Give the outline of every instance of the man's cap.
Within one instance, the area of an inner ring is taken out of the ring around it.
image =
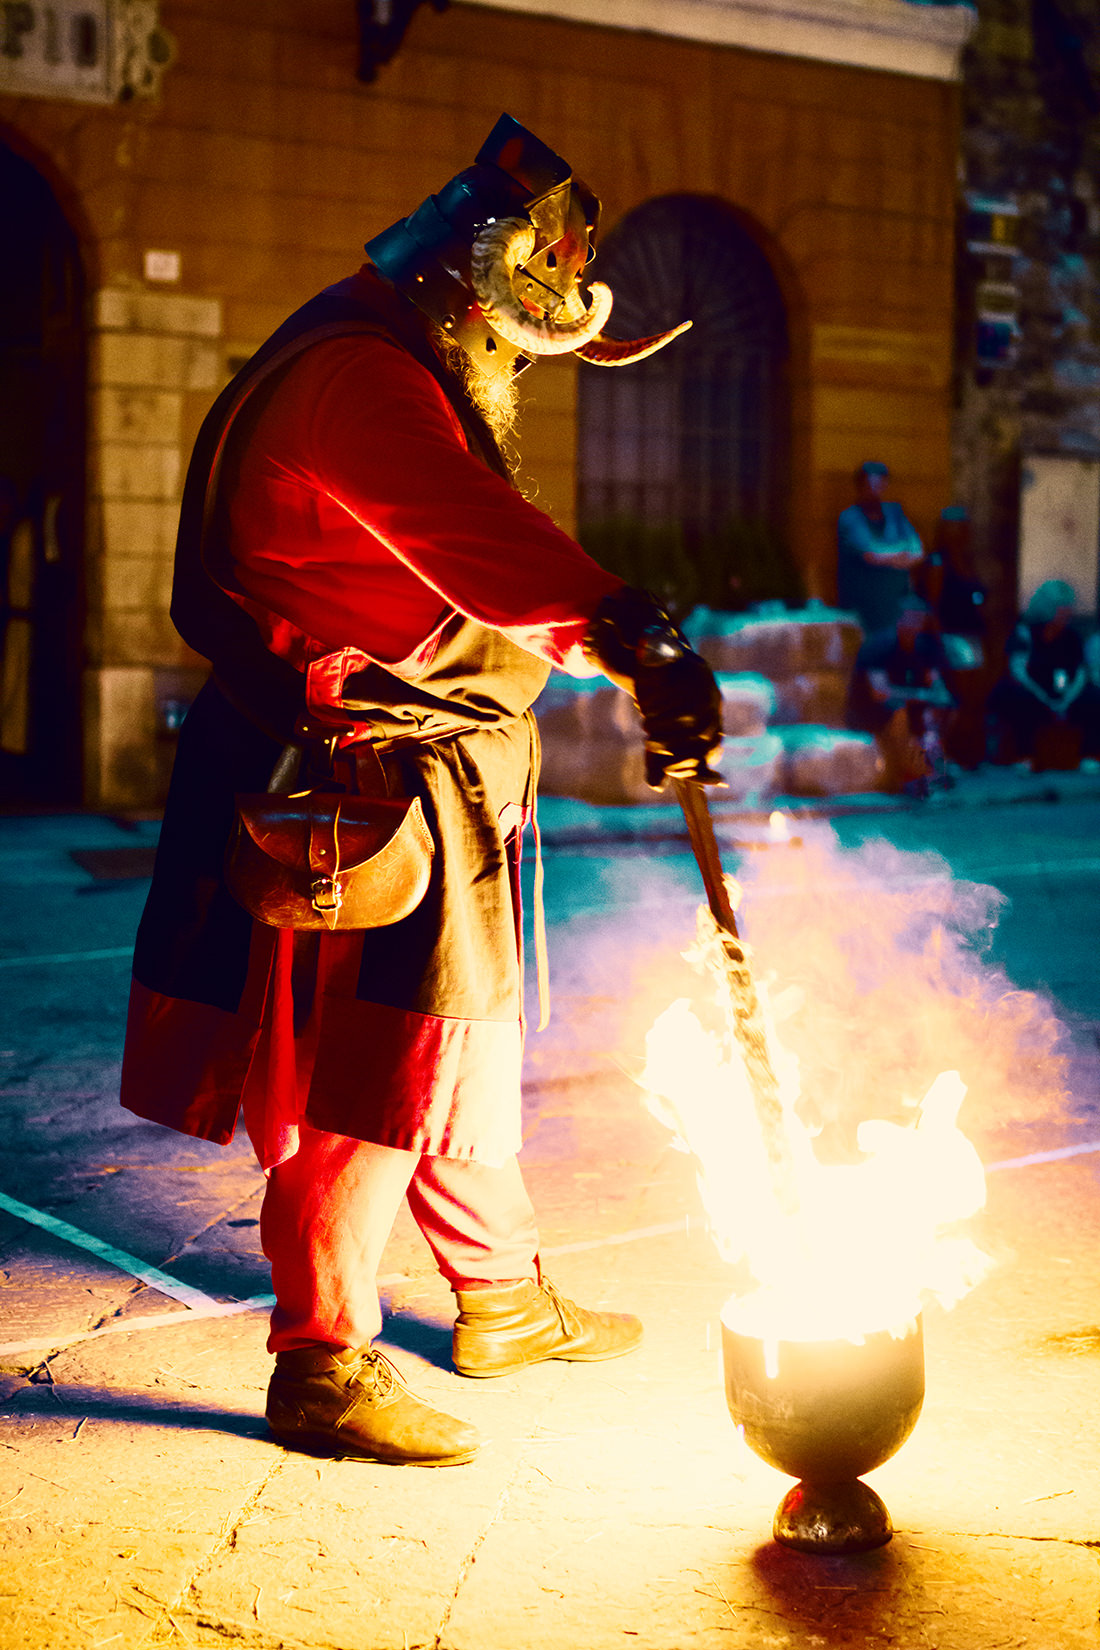
[[[858,466],[856,476],[880,476],[887,477],[891,474],[886,464],[879,461],[865,461]]]

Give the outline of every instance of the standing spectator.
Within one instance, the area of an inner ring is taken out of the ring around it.
[[[922,562],[924,551],[919,537],[898,503],[883,500],[890,474],[885,463],[867,461],[855,471],[856,502],[841,513],[838,522],[838,605],[856,614],[866,635],[889,628],[895,624],[904,598],[911,592],[911,572]]]
[[[947,659],[930,607],[912,592],[904,598],[894,625],[866,637],[857,655],[850,686],[846,719],[849,727],[874,734],[884,761],[884,789],[925,797],[933,781],[943,781],[943,730],[954,701],[946,683]]]
[[[1100,689],[1088,679],[1083,641],[1072,623],[1076,596],[1071,585],[1061,580],[1047,580],[1036,590],[1006,647],[1007,670],[990,695],[989,706],[994,745],[1001,761],[1030,760],[1033,768],[1074,768],[1082,757],[1100,757]]]

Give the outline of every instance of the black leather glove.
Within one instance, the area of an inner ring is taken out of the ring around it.
[[[722,698],[710,666],[694,651],[657,600],[647,592],[626,585],[603,599],[582,644],[586,657],[619,686],[631,694],[640,712],[645,736],[646,782],[659,791],[667,777],[721,784],[721,775],[709,765],[721,748]]]

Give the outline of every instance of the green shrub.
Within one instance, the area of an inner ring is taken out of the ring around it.
[[[600,565],[631,583],[654,592],[678,619],[700,604],[721,610],[742,610],[762,600],[781,600],[797,605],[804,597],[803,583],[783,537],[765,521],[734,517],[714,530],[687,527],[676,521],[655,522],[622,513],[587,522],[578,535],[585,549]]]

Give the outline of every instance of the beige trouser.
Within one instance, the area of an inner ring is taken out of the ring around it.
[[[538,1235],[534,1213],[515,1157],[498,1167],[462,1160],[423,1156],[301,1126],[299,1151],[270,1172],[261,1213],[261,1241],[271,1265],[275,1297],[268,1347],[274,1353],[313,1343],[355,1348],[369,1343],[382,1329],[376,1278],[385,1246],[404,1196],[442,1274],[456,1288],[538,1276]]]

